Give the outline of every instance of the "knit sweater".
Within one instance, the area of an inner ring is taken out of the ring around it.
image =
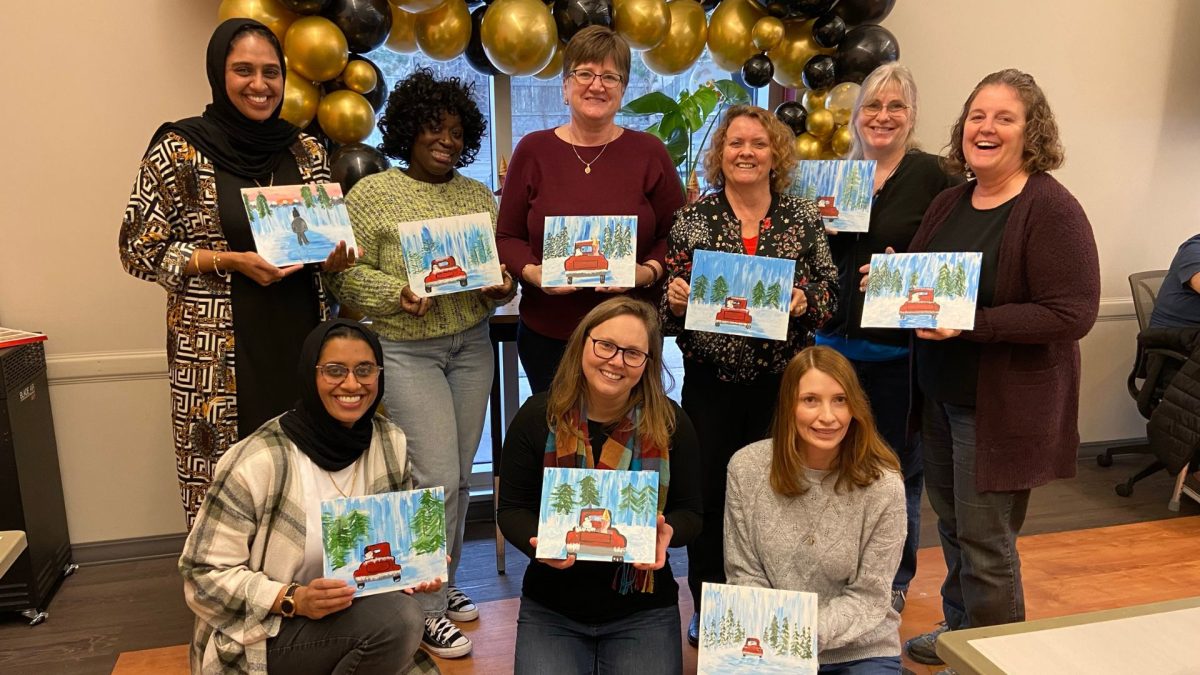
[[[401,289],[409,284],[404,254],[397,227],[399,223],[486,212],[494,225],[497,212],[495,198],[485,184],[456,173],[447,183],[428,183],[411,178],[400,169],[394,168],[361,179],[345,198],[360,255],[355,265],[333,278],[331,285],[335,295],[342,303],[371,317],[374,329],[380,336],[393,341],[421,340],[457,334],[487,318],[495,308],[511,299],[491,300],[478,290],[434,297],[429,311],[421,318],[408,314],[401,307]]]
[[[724,527],[725,569],[728,584],[812,592],[818,595],[818,659],[824,665],[874,657],[893,657],[900,654],[898,630],[901,617],[891,606],[890,592],[892,581],[899,564],[907,527],[903,481],[897,472],[887,471],[871,485],[842,492],[835,491],[836,476],[830,472],[806,471],[810,486],[806,494],[792,498],[775,493],[769,481],[773,442],[769,439],[750,444],[736,453],[729,463]]]

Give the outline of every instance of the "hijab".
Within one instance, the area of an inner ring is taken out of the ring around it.
[[[348,327],[358,332],[371,347],[377,364],[383,365],[383,354],[381,344],[375,334],[358,322],[342,319],[335,319],[321,323],[308,334],[303,344],[298,366],[300,397],[293,409],[283,415],[280,420],[281,427],[290,440],[319,467],[328,471],[341,470],[356,461],[370,446],[375,412],[379,405],[384,389],[384,373],[380,371],[376,386],[376,397],[362,417],[349,429],[330,415],[320,397],[317,387],[317,374],[316,369],[322,348],[326,344],[328,334],[336,328]]]
[[[151,142],[151,148],[167,132],[176,132],[197,148],[220,169],[248,179],[270,175],[298,138],[298,128],[279,117],[284,97],[267,120],[260,122],[244,117],[227,95],[225,77],[227,56],[237,33],[248,27],[260,28],[270,34],[265,25],[251,19],[235,18],[221,23],[212,35],[207,50],[206,69],[213,99],[201,116],[187,118],[160,126]],[[270,41],[278,57],[284,80],[286,76],[284,55],[277,39],[272,34]]]

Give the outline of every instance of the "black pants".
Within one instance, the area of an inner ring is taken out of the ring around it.
[[[556,372],[566,347],[566,342],[542,335],[529,328],[523,321],[519,321],[517,331],[517,347],[519,359],[528,379],[532,394],[548,390]]]
[[[424,626],[424,617],[417,599],[401,591],[356,598],[349,608],[315,621],[301,616],[283,619],[279,633],[267,641],[268,672],[292,674],[313,673],[406,673],[412,667],[414,656],[419,646]]]
[[[768,437],[775,409],[781,379],[781,375],[766,375],[749,384],[735,384],[718,380],[714,368],[685,360],[681,405],[695,427],[699,441],[702,478],[703,527],[699,535],[688,547],[688,583],[696,610],[700,610],[701,587],[704,582],[721,583],[725,581],[723,562],[723,531],[727,465],[735,452],[748,444]]]

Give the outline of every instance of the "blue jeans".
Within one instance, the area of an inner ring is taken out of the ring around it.
[[[407,453],[415,488],[443,487],[445,492],[447,552],[451,557],[448,583],[453,584],[461,553],[469,495],[469,480],[475,455],[479,445],[494,372],[488,321],[484,321],[455,335],[416,341],[381,340],[387,374],[384,401],[389,418],[404,430],[407,440]],[[416,594],[427,617],[438,617],[446,612],[446,589],[445,585],[441,592]]]
[[[976,487],[976,431],[975,408],[942,403],[926,398],[923,413],[922,439],[926,486],[931,504],[938,517],[938,529],[948,571],[942,590],[944,616],[949,628],[953,630],[1023,621],[1025,617],[1024,598],[1016,540],[1025,518],[1030,491],[979,492]]]
[[[406,673],[413,666],[413,657],[419,646],[423,628],[422,611],[413,596],[398,592],[356,598],[349,608],[318,620],[298,616],[283,620],[278,635],[267,640],[267,664],[269,673],[299,674],[306,673],[336,674],[351,673]]]
[[[682,673],[682,647],[678,606],[639,611],[625,618],[601,624],[587,624],[574,621],[526,597],[522,597],[518,619],[514,675],[620,675],[641,673],[659,675],[676,675]]]
[[[901,665],[901,660],[899,656],[893,657],[873,657],[840,663],[832,664],[821,664],[818,671],[819,675],[892,675],[900,673]]]

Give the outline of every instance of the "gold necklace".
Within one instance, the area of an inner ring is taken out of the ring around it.
[[[269,187],[273,186],[273,181],[274,175],[273,170],[271,174],[270,174],[268,186],[264,187]],[[263,187],[257,178],[252,178],[256,185],[261,188]]]
[[[355,460],[354,469],[350,478],[346,485],[346,489],[350,490],[352,493],[359,467],[359,460]],[[348,498],[349,496],[336,482],[333,477],[331,472],[327,471],[327,476],[339,494],[344,498]]]
[[[613,139],[610,138],[603,146],[600,152],[593,158],[591,162],[585,162],[579,154],[577,149],[573,141],[569,139],[568,142],[579,162],[584,165],[584,174],[591,174],[591,165],[600,159],[606,149]],[[568,126],[568,134],[573,140],[573,135]]]

